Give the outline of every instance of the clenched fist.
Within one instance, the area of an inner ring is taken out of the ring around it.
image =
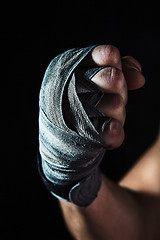
[[[97,108],[105,115],[112,118],[109,124],[107,124],[103,132],[103,137],[107,143],[109,145],[107,149],[113,149],[119,147],[122,143],[124,139],[124,130],[123,128],[125,120],[126,114],[125,107],[127,103],[128,97],[128,90],[134,90],[139,88],[143,86],[145,82],[144,76],[141,73],[141,65],[137,60],[130,56],[126,56],[121,58],[119,50],[115,46],[109,45],[100,45],[93,49],[93,50],[89,56],[88,55],[85,64],[90,64],[94,66],[107,66],[97,73],[91,80],[105,93],[101,101],[98,103]]]

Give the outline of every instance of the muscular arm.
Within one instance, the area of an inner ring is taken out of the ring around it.
[[[102,184],[98,196],[94,202],[88,207],[84,209],[81,209],[70,203],[66,203],[61,201],[61,205],[66,223],[69,229],[75,238],[79,240],[84,239],[84,240],[113,239],[147,239],[143,236],[144,222],[145,216],[141,213],[142,209],[136,200],[136,196],[132,193],[112,182],[103,176]]]
[[[160,146],[159,139],[137,163],[127,175],[118,183],[113,182],[102,175],[102,183],[97,197],[87,208],[80,208],[71,203],[60,201],[60,205],[62,210],[65,221],[72,235],[78,240],[101,240],[105,239],[126,240],[156,240],[160,239],[159,225],[160,219],[160,188],[159,184],[160,168],[159,152]],[[93,80],[106,94],[97,107],[106,115],[112,117],[110,125],[106,126],[103,133],[104,140],[108,143],[110,149],[114,149],[122,144],[124,137],[123,125],[125,120],[125,107],[127,100],[127,89],[131,90],[141,87],[144,83],[144,79],[140,72],[141,72],[140,64],[133,58],[127,57],[120,61],[120,55],[117,49],[112,46],[99,46],[92,52],[92,63],[99,66],[113,66],[96,74]]]
[[[140,158],[127,174],[126,174],[120,182],[120,185],[123,186],[127,187],[131,189],[139,192],[148,193],[158,196],[160,196],[160,131],[159,134],[156,140],[151,146]]]
[[[99,240],[108,239],[139,240],[156,240],[160,239],[159,225],[160,219],[160,183],[159,185],[160,167],[159,153],[160,145],[158,140],[156,142],[144,155],[127,175],[117,184],[109,180],[104,175],[102,178],[102,184],[98,196],[90,206],[86,208],[80,208],[70,203],[60,201],[61,208],[68,228],[76,240]],[[153,171],[153,175],[148,175],[148,169],[150,166]],[[149,179],[145,182],[143,178],[149,176]],[[151,162],[154,162],[153,167]],[[153,169],[155,165],[157,168]],[[141,168],[141,164],[144,166]]]

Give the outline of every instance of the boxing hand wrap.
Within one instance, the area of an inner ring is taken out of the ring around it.
[[[95,198],[99,190],[101,182],[101,178],[99,170],[99,165],[105,153],[106,144],[101,135],[104,127],[110,120],[97,110],[96,106],[103,96],[103,93],[91,80],[94,75],[104,67],[90,68],[85,68],[81,63],[86,56],[92,51],[95,46],[85,48],[73,49],[66,51],[52,60],[45,73],[40,90],[39,103],[39,149],[40,153],[39,162],[39,169],[44,182],[51,193],[58,198],[71,202],[81,207],[87,207]]]

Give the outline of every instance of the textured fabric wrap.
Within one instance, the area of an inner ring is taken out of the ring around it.
[[[103,94],[100,90],[91,80],[94,75],[104,67],[90,68],[84,67],[83,60],[95,46],[85,48],[71,49],[59,55],[51,61],[45,73],[40,90],[39,103],[39,150],[40,154],[39,161],[39,167],[41,175],[45,183],[52,194],[58,198],[72,202],[81,207],[87,207],[96,197],[100,187],[101,179],[98,167],[104,155],[106,144],[101,136],[105,124],[109,122],[110,118],[104,117],[96,108],[97,103],[101,100]]]

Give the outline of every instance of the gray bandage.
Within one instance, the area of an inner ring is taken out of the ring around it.
[[[110,119],[103,116],[95,107],[104,95],[91,80],[94,75],[104,67],[87,69],[80,63],[95,46],[85,48],[72,49],[63,53],[52,60],[47,69],[41,86],[39,102],[39,146],[41,158],[40,165],[41,174],[45,182],[52,194],[59,198],[72,202],[81,207],[88,206],[96,197],[100,187],[101,179],[98,167],[104,155],[106,144],[102,138],[101,133],[105,125]]]

